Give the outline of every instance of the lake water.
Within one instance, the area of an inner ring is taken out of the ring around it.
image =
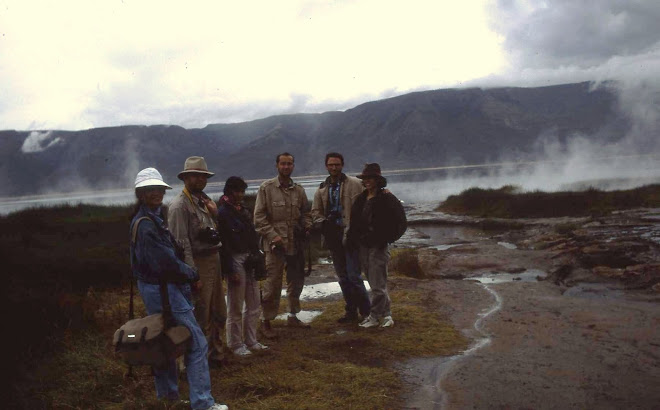
[[[383,172],[388,180],[388,187],[403,203],[438,203],[453,195],[473,187],[488,188],[498,188],[504,185],[516,185],[527,191],[536,190],[550,191],[565,190],[582,190],[592,187],[605,190],[626,189],[653,183],[660,183],[660,157],[644,157],[643,161],[636,157],[614,163],[582,162],[576,167],[575,163],[551,163],[540,161],[523,165],[494,167],[489,165],[462,167],[458,166],[432,169],[414,169]],[[46,207],[65,204],[79,204],[118,205],[134,203],[134,190],[128,189],[76,192],[0,198],[0,216],[23,209],[34,207]],[[316,176],[293,178],[304,187],[310,202],[324,176]],[[213,179],[209,183],[204,191],[216,201],[222,193],[224,181]],[[263,180],[248,181],[247,194],[255,193]],[[164,198],[165,204],[184,187],[178,183]]]

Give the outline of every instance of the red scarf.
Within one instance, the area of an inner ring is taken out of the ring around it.
[[[234,204],[230,198],[229,196],[223,195],[222,197],[222,201],[223,201],[235,208],[238,212],[239,211],[243,208],[242,207],[240,203],[236,204]]]

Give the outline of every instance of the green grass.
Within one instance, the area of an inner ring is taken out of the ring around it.
[[[467,343],[460,333],[429,307],[429,301],[412,286],[414,279],[398,278],[392,292],[392,309],[396,324],[390,329],[361,329],[356,325],[338,325],[335,320],[343,314],[343,302],[304,302],[304,309],[323,309],[323,314],[314,321],[311,329],[287,329],[282,322],[275,321],[274,326],[280,333],[280,339],[270,344],[270,350],[247,359],[230,358],[229,364],[222,369],[211,369],[212,391],[218,401],[229,404],[231,408],[250,409],[350,408],[357,409],[400,407],[396,400],[402,386],[391,364],[412,357],[451,355],[466,347]],[[95,301],[87,306],[107,313],[92,316],[90,327],[83,331],[65,331],[56,353],[40,362],[32,371],[31,380],[18,386],[22,400],[17,406],[33,408],[72,408],[161,409],[186,407],[156,401],[152,377],[147,368],[134,368],[134,378],[125,378],[126,367],[113,356],[110,342],[112,333],[125,319],[128,297],[126,292],[104,291],[88,295]],[[182,398],[187,398],[187,382],[180,381]],[[137,310],[144,312],[138,296]]]
[[[592,189],[580,192],[556,192],[550,193],[538,191],[532,192],[519,192],[515,187],[507,186],[497,189],[470,188],[457,195],[452,195],[438,207],[438,210],[449,213],[491,218],[519,218],[599,216],[608,214],[615,210],[627,209],[641,207],[660,207],[660,185],[656,184],[628,190],[612,191],[603,191]]]

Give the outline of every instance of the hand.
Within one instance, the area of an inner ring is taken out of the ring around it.
[[[209,198],[208,198],[203,197],[202,200],[207,208],[207,209],[212,215],[217,216],[218,211],[217,206],[214,201]]]
[[[283,240],[278,234],[271,242],[271,247],[273,247],[283,245]]]
[[[191,289],[192,287],[193,292],[197,292],[201,291],[202,287],[202,282],[203,281],[199,280],[195,282],[194,281],[191,285]]]

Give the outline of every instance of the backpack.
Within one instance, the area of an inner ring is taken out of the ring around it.
[[[393,236],[390,242],[391,244],[403,236],[407,229],[407,220],[404,209],[399,200],[393,195],[393,203],[396,203],[395,208],[394,216],[395,218],[393,232],[392,230]]]

